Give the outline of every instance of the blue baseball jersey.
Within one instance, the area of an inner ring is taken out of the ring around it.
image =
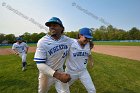
[[[72,43],[73,42],[72,39],[63,35],[61,37],[59,40],[54,40],[51,36],[47,35],[43,37],[38,41],[37,46],[36,52],[34,57],[34,61],[38,61],[38,62],[42,61],[46,61],[44,62],[53,69],[56,70],[63,67],[64,62],[68,53],[70,46]]]

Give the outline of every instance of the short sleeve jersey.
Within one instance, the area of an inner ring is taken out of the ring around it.
[[[81,47],[76,39],[75,38],[74,43],[72,43],[69,53],[68,57],[66,61],[66,65],[67,69],[74,70],[72,71],[77,71],[85,69],[87,65],[88,57],[91,53],[90,48],[90,46],[88,42],[84,47],[84,48]]]
[[[18,51],[20,53],[24,53],[26,50],[28,46],[25,42],[20,43],[20,44],[16,42],[16,43],[13,44],[12,49],[14,49]]]
[[[69,50],[70,46],[72,42],[71,38],[67,37],[63,35],[61,37],[59,40],[55,40],[48,35],[45,36],[38,41],[37,46],[36,52],[34,57],[34,61],[45,61],[45,63],[53,69],[56,70],[60,68],[62,68],[63,65]]]

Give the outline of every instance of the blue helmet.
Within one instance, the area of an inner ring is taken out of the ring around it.
[[[79,30],[79,34],[82,35],[87,38],[93,38],[91,29],[87,28],[83,28]]]
[[[60,25],[60,26],[64,28],[64,27],[61,20],[60,19],[56,17],[52,17],[49,21],[44,24],[49,27],[49,24],[52,23],[56,23]]]

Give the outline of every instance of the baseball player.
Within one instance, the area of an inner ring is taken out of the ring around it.
[[[23,72],[26,68],[26,58],[29,47],[28,46],[25,42],[23,42],[21,37],[19,37],[16,39],[16,43],[13,44],[12,49],[15,53],[17,55],[21,57],[22,61],[22,70]]]
[[[37,44],[37,47],[34,58],[34,61],[36,61],[37,67],[39,71],[39,84],[38,93],[47,93],[49,89],[52,84],[55,84],[56,91],[59,93],[69,93],[69,89],[68,84],[65,84],[71,79],[70,75],[63,72],[63,65],[67,55],[69,49],[72,42],[70,38],[63,35],[64,27],[60,19],[56,17],[52,17],[49,21],[44,24],[48,27],[49,27],[50,34],[48,36],[48,34],[40,39]]]
[[[79,39],[78,40],[76,39],[75,38],[74,43],[72,43],[69,53],[68,57],[66,61],[66,70],[65,68],[66,73],[70,74],[71,78],[70,82],[69,80],[69,85],[71,85],[75,80],[79,79],[85,87],[88,92],[89,93],[96,93],[96,91],[93,83],[88,71],[87,70],[86,65],[87,67],[88,59],[90,58],[91,65],[93,66],[93,62],[92,58],[90,54],[91,54],[91,50],[90,50],[93,46],[93,44],[91,44],[92,45],[90,48],[90,43],[88,42],[90,41],[92,37],[91,30],[88,28],[81,28],[79,32],[79,37],[78,35]]]

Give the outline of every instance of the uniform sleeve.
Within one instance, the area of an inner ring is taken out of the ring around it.
[[[38,68],[40,72],[52,77],[53,77],[53,76],[55,72],[54,70],[47,65],[42,63],[43,64],[37,64],[37,68]]]
[[[47,53],[44,48],[43,44],[40,42],[38,42],[37,45],[37,47],[34,58],[34,61],[46,61],[47,57]]]
[[[15,49],[15,44],[13,44],[12,49]]]
[[[25,42],[25,46],[26,48],[29,47]]]
[[[47,59],[47,52],[46,52],[42,42],[39,41],[37,44],[37,47],[34,58],[34,62],[35,60],[37,64],[37,69],[38,67],[39,71],[49,76],[52,76],[52,78],[55,72],[53,69],[46,64],[45,63]]]
[[[68,39],[70,44],[74,43],[74,39],[69,37],[66,38]]]

